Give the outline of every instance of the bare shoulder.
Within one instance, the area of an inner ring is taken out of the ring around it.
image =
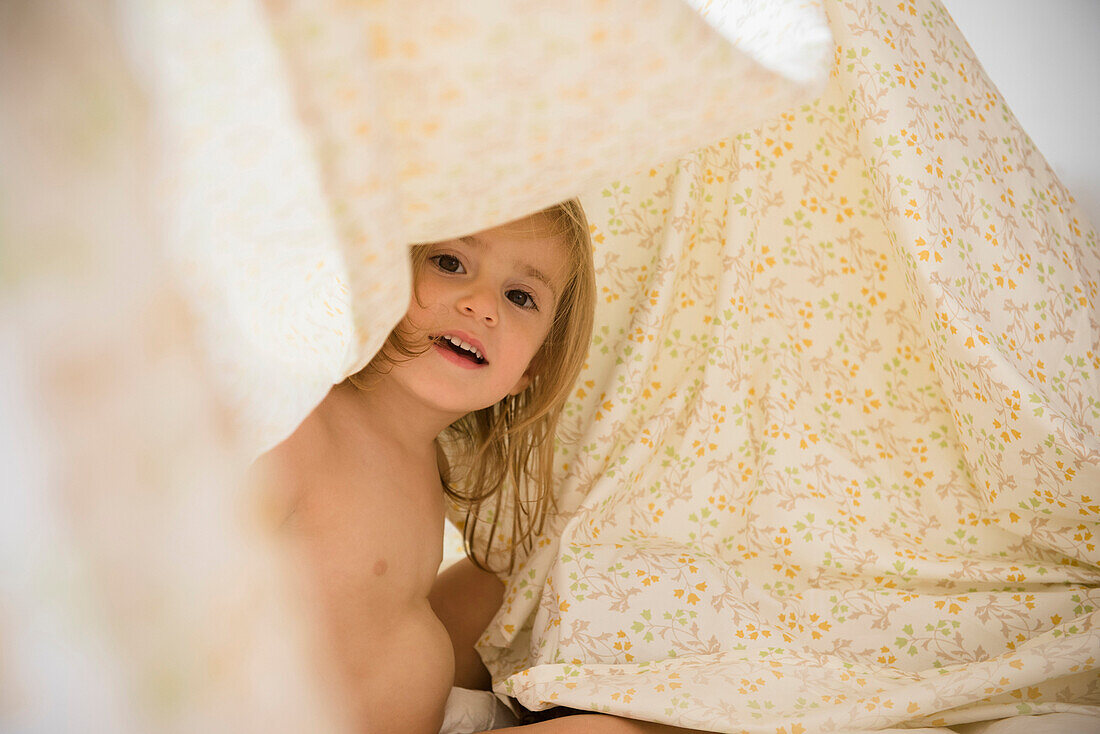
[[[309,484],[315,481],[317,475],[332,465],[336,450],[333,439],[331,427],[325,419],[322,407],[318,406],[286,439],[258,458],[251,467],[250,473],[254,486],[260,487],[275,522],[279,524],[293,512]]]

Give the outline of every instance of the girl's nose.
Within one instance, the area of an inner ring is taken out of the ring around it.
[[[462,313],[484,322],[488,325],[495,325],[498,319],[498,304],[494,293],[488,288],[471,288],[468,292],[460,296],[456,305]]]

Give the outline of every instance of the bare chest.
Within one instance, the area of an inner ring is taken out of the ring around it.
[[[427,597],[443,554],[444,499],[435,466],[413,466],[390,460],[386,456],[364,453],[340,458],[305,487],[292,519],[291,530],[305,549],[322,581],[392,598],[407,599]]]

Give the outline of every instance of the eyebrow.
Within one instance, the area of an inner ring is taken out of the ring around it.
[[[556,300],[558,296],[557,291],[550,279],[541,271],[532,265],[526,264],[521,264],[526,275],[542,282],[550,291]],[[486,243],[475,235],[468,235],[459,238],[460,241],[465,242],[479,248],[484,248]]]

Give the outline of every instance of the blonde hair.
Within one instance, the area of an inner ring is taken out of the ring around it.
[[[566,282],[556,307],[550,331],[529,365],[530,385],[517,395],[509,395],[494,405],[470,413],[449,426],[440,437],[450,463],[441,470],[445,493],[466,511],[462,530],[466,554],[480,567],[486,570],[498,536],[497,529],[509,516],[511,531],[507,539],[508,571],[513,570],[518,549],[529,551],[554,503],[553,479],[554,439],[559,417],[585,360],[591,336],[595,299],[595,280],[589,227],[580,202],[573,198],[536,213],[566,243],[568,266]],[[363,374],[383,372],[396,363],[420,354],[427,346],[414,343],[399,327],[392,332],[385,346],[364,370],[350,380],[359,387],[369,388],[369,381],[361,384]],[[414,279],[428,258],[430,245],[416,245],[411,252]],[[480,525],[488,522],[487,537]],[[483,510],[491,512],[487,521]]]

